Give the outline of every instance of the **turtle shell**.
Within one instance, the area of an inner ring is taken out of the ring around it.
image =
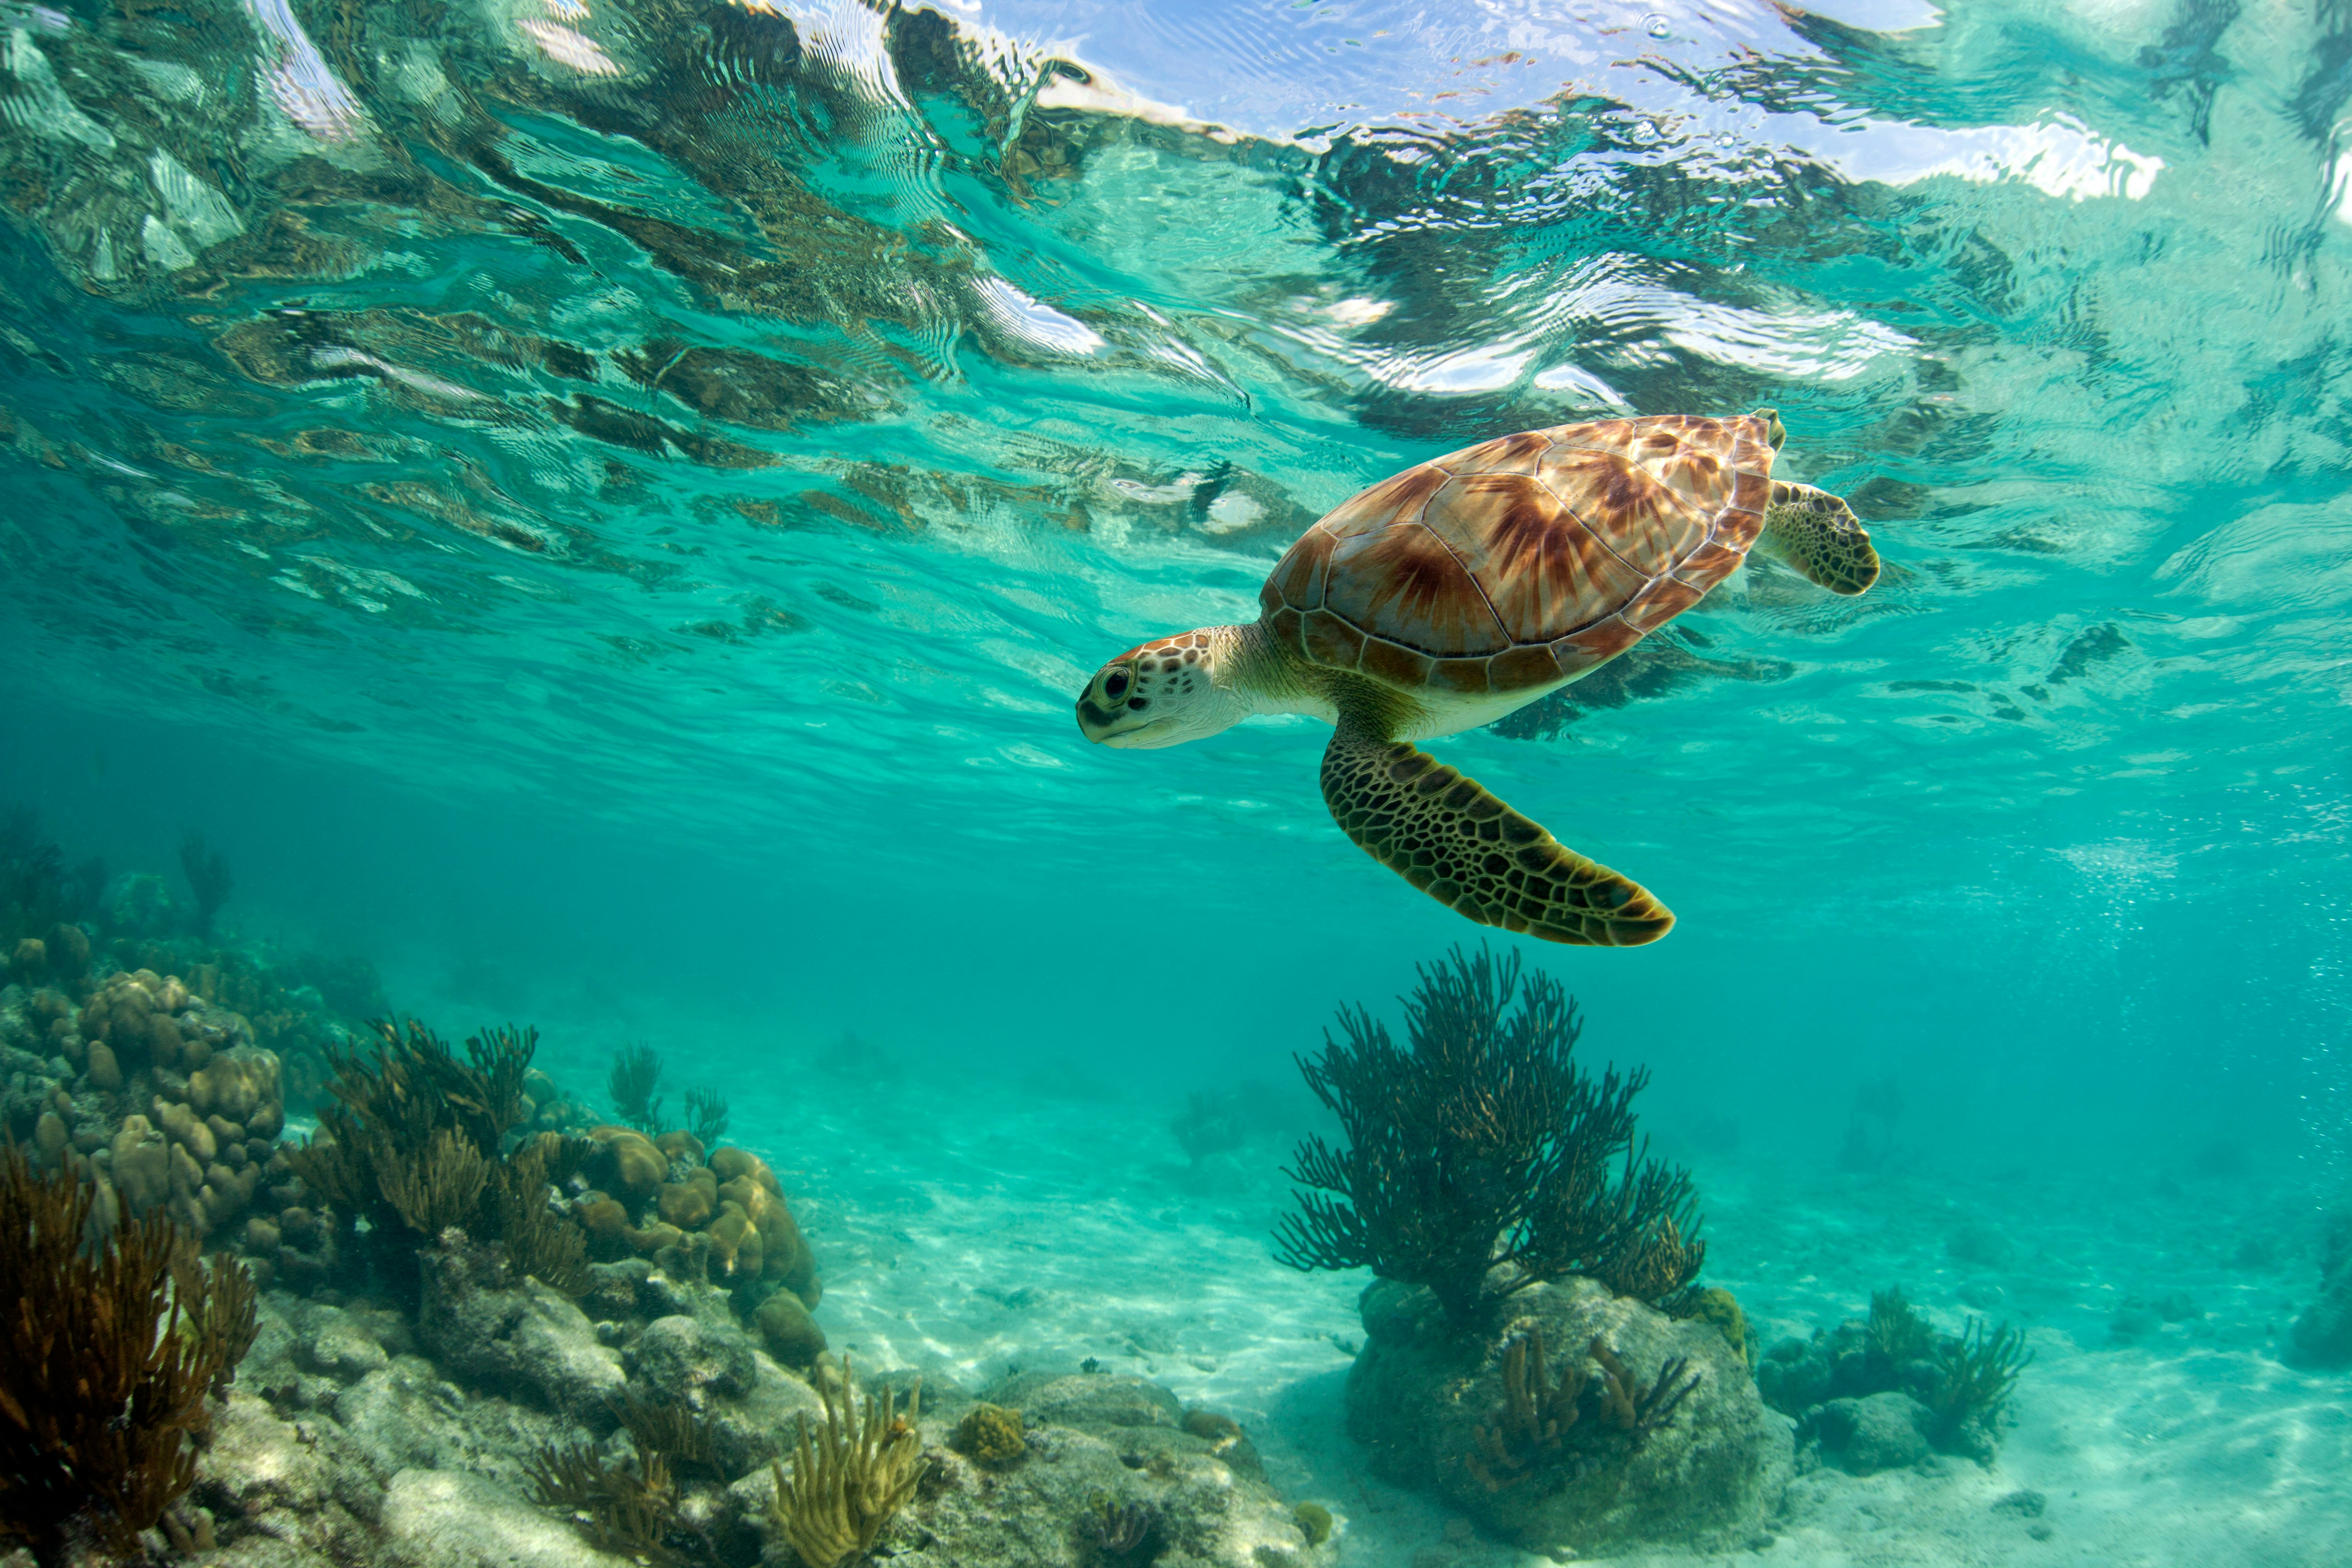
[[[1576,424],[1503,437],[1409,468],[1349,499],[1304,532],[1276,566],[1260,595],[1266,624],[1314,664],[1361,671],[1401,687],[1470,696],[1530,691],[1583,675],[1691,605],[1738,566],[1760,529],[1774,456],[1764,419],[1671,416]]]

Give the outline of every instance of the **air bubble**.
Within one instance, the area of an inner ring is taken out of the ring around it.
[[[1669,19],[1663,15],[1653,13],[1646,17],[1645,24],[1648,34],[1654,38],[1664,39],[1671,37],[1672,29]]]

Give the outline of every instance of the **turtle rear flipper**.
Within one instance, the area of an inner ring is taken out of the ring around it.
[[[1343,719],[1324,755],[1320,782],[1332,816],[1355,843],[1420,889],[1470,920],[1561,943],[1631,947],[1654,941],[1671,929],[1675,917],[1640,885],[1561,846],[1542,826],[1512,809],[1476,782],[1405,742],[1390,740],[1364,725]]]
[[[1809,579],[1836,594],[1850,595],[1862,594],[1876,581],[1881,564],[1867,531],[1843,499],[1808,485],[1775,481],[1764,518],[1764,538],[1773,550]]]

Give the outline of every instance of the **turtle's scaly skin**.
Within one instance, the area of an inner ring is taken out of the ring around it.
[[[1591,671],[1695,603],[1739,564],[1761,529],[1772,486],[1775,422],[1767,415],[1719,419],[1675,416],[1571,425],[1506,437],[1407,469],[1345,501],[1303,534],[1271,573],[1260,596],[1266,624],[1277,641],[1318,668],[1356,672],[1437,702],[1467,698],[1472,708],[1510,707]]]

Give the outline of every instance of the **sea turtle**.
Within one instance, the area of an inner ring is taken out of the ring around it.
[[[1076,701],[1078,723],[1088,740],[1116,747],[1159,748],[1213,734],[1254,713],[1309,712],[1336,724],[1320,772],[1326,805],[1351,840],[1419,888],[1473,921],[1564,943],[1631,946],[1664,936],[1674,917],[1640,885],[1561,846],[1539,825],[1411,742],[1484,725],[1594,669],[1698,601],[1759,542],[1818,584],[1845,595],[1867,590],[1880,568],[1867,532],[1838,496],[1770,477],[1785,429],[1771,408],[1731,418],[1667,416],[1581,423],[1507,436],[1408,468],[1342,502],[1297,540],[1268,575],[1255,624],[1202,628],[1134,647],[1100,668]]]

